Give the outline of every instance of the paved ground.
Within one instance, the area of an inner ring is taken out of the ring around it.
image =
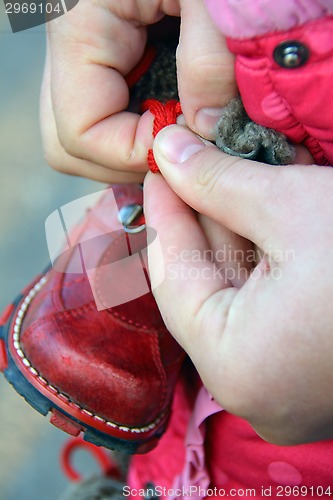
[[[63,204],[86,194],[99,190],[104,186],[80,179],[64,176],[49,169],[44,162],[39,132],[38,115],[38,101],[44,54],[45,40],[43,29],[36,29],[12,35],[4,10],[3,2],[0,3],[0,207],[0,310],[16,296],[16,294],[49,262],[44,233],[44,222],[49,214]],[[0,375],[0,500],[55,500],[67,484],[58,467],[58,452],[67,436],[54,428],[41,416],[33,411],[7,384]]]

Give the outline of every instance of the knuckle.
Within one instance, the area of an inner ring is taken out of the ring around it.
[[[194,189],[202,195],[203,191],[206,198],[210,200],[217,198],[222,198],[226,192],[231,180],[229,175],[235,165],[239,160],[237,157],[227,156],[222,160],[217,158],[204,166],[198,169],[197,177],[195,183]]]
[[[44,158],[48,166],[54,170],[61,173],[70,174],[74,174],[71,168],[68,164],[68,157],[58,141],[57,142],[56,137],[43,137],[43,152]]]
[[[62,127],[58,132],[58,139],[61,146],[67,154],[72,156],[76,156],[80,149],[80,134],[71,126],[67,125],[66,127]]]
[[[216,64],[212,61],[203,57],[199,57],[194,59],[190,62],[188,66],[188,70],[189,76],[191,81],[195,83],[201,83],[205,89],[208,83],[212,82],[216,86],[218,86],[222,79],[220,70]]]
[[[233,95],[235,86],[234,76],[233,61],[223,59],[222,61],[218,53],[212,52],[208,54],[191,54],[191,57],[184,57],[180,46],[176,53],[177,63],[177,67],[179,68],[180,72],[186,74],[186,78],[191,82],[191,86],[195,88],[196,86],[198,92],[210,93],[213,89],[215,93],[220,88],[221,97],[226,92],[226,88]]]
[[[211,163],[204,168],[198,170],[195,187],[196,191],[200,192],[204,191],[207,196],[214,194],[217,190],[217,186],[220,182],[221,176],[221,162],[217,160]]]
[[[69,173],[67,168],[65,168],[63,164],[59,155],[55,154],[55,152],[53,151],[48,150],[44,149],[44,158],[48,166],[52,168],[54,170],[61,173]]]

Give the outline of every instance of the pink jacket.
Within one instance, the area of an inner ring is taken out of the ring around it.
[[[226,36],[229,48],[236,56],[236,77],[240,93],[249,116],[259,124],[275,129],[283,133],[294,143],[304,143],[313,155],[317,163],[323,165],[333,165],[333,0],[288,0],[281,2],[274,0],[204,0],[215,22]]]

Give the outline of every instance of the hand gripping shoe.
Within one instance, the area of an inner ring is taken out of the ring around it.
[[[148,285],[145,261],[146,235],[142,212],[142,188],[138,185],[114,185],[111,189],[107,189],[94,207],[87,212],[85,219],[68,237],[69,245],[46,273],[38,278],[4,311],[0,320],[0,368],[9,382],[35,409],[44,415],[51,412],[51,423],[72,435],[83,433],[84,439],[98,445],[128,453],[143,453],[153,448],[167,425],[174,386],[184,357],[183,351],[166,329]],[[119,221],[123,221],[126,231]]]

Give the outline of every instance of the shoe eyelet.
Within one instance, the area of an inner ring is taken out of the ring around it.
[[[310,51],[306,45],[296,40],[289,40],[282,42],[275,48],[273,53],[273,57],[276,63],[283,68],[288,69],[295,69],[300,67],[304,65],[308,60],[310,56]]]
[[[146,224],[142,224],[142,225],[135,227],[124,227],[124,231],[127,233],[131,234],[135,234],[140,232],[144,230],[146,228]]]
[[[145,223],[138,226],[135,226],[135,222],[143,213],[143,209],[142,205],[136,204],[130,204],[120,208],[118,216],[119,220],[122,224],[126,233],[134,234],[143,231],[146,227]]]

